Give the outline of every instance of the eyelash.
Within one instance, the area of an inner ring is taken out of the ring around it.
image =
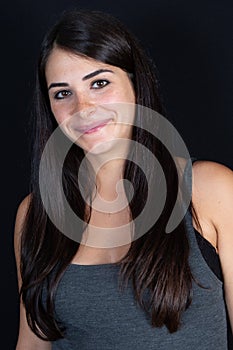
[[[66,98],[72,94],[70,91],[66,90],[61,90],[63,91],[60,91],[54,94],[54,98],[58,100],[61,100]],[[62,94],[65,93],[68,95],[61,97],[58,96],[61,94]]]
[[[101,89],[105,87],[109,84],[111,83],[108,80],[104,79],[99,79],[91,83],[91,89],[92,89],[96,90]],[[63,90],[59,91],[54,94],[54,98],[58,100],[61,100],[66,98],[72,95],[72,92],[68,90]],[[104,83],[103,85],[98,87],[94,87],[95,84],[99,84],[97,83]],[[61,97],[61,96],[58,95],[63,94],[65,93],[66,95]]]
[[[110,83],[108,80],[104,79],[99,79],[91,83],[91,88],[94,89],[101,89],[106,86]],[[98,83],[104,83],[102,82],[106,83],[102,86],[98,87],[94,87],[95,84]]]

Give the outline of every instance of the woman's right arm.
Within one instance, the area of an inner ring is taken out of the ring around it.
[[[51,350],[51,342],[42,340],[33,333],[27,323],[25,308],[21,299],[20,301],[20,319],[18,340],[16,346],[16,350]],[[30,200],[30,195],[23,200],[19,206],[16,217],[14,239],[14,247],[16,260],[18,281],[19,291],[22,283],[20,271],[20,240],[22,227],[28,207]]]

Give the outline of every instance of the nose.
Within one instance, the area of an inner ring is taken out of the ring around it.
[[[87,119],[88,118],[94,114],[96,110],[96,106],[93,104],[87,104],[79,106],[78,112],[77,112],[79,117],[83,119]]]
[[[96,104],[90,98],[90,97],[83,94],[78,96],[76,103],[75,112],[76,113],[80,116],[78,117],[80,117],[84,119],[88,118],[90,116],[95,113],[96,109]]]

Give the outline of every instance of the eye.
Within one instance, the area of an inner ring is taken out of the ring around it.
[[[106,86],[110,83],[108,80],[101,79],[99,80],[98,80],[92,83],[91,86],[92,89],[100,89]]]
[[[66,98],[72,94],[69,90],[64,90],[60,91],[56,93],[55,92],[54,98],[57,99],[62,99]]]

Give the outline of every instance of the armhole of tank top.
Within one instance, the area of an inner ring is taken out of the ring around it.
[[[215,273],[209,265],[203,255],[199,245],[198,242],[192,220],[193,218],[192,211],[191,213],[191,208],[189,207],[187,212],[188,218],[187,216],[188,227],[190,227],[189,232],[190,232],[189,237],[190,242],[196,252],[197,255],[198,253],[198,260],[206,271],[210,277],[212,279],[222,288],[223,282]],[[191,157],[192,167],[195,160],[201,160],[195,157]]]
[[[221,279],[218,277],[208,264],[203,255],[199,246],[196,235],[193,225],[192,224],[192,229],[194,237],[196,242],[197,248],[199,251],[202,258],[203,261],[204,259],[204,264],[208,266],[207,267],[217,284],[221,287],[222,290],[224,290],[224,283],[223,278]],[[227,331],[227,339],[228,345],[227,349],[229,350],[232,349],[233,339],[233,330],[232,332],[230,321],[224,295],[224,302],[226,310]],[[197,160],[202,160],[195,157],[191,157],[192,165]],[[188,210],[189,214],[190,212],[191,224],[192,222],[192,215],[191,210]],[[221,264],[220,267],[221,269]]]

